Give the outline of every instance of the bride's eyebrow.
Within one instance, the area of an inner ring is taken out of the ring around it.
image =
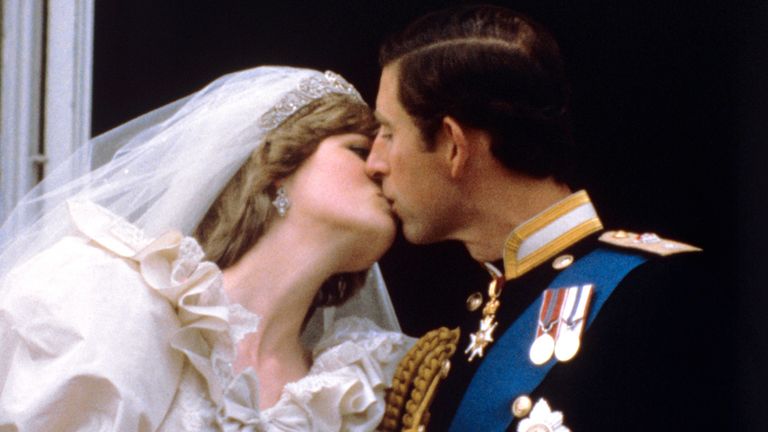
[[[362,147],[369,148],[373,145],[370,139],[354,138],[348,144],[349,146],[354,147]]]

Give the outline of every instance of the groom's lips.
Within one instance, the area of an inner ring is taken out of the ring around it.
[[[387,194],[386,190],[383,190],[382,193],[383,198],[385,199],[393,214],[397,216],[397,212],[395,204],[395,199],[391,197]]]
[[[399,219],[399,215],[397,209],[395,205],[395,201],[393,199],[387,198],[386,199],[389,205],[391,211],[393,215]]]
[[[386,194],[382,193],[380,195],[387,203],[390,209],[394,214],[394,200],[388,197]]]
[[[393,200],[389,198],[383,193],[379,193],[379,197],[383,199],[386,203],[389,210],[392,215],[396,217],[397,216],[394,207],[394,200]]]

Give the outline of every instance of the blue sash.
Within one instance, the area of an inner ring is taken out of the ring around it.
[[[476,431],[505,431],[512,421],[511,402],[521,394],[531,394],[557,362],[554,358],[544,365],[536,367],[529,359],[528,352],[532,341],[541,300],[540,295],[504,333],[494,345],[476,372],[460,404],[449,430],[453,432]],[[550,283],[549,288],[558,288],[593,283],[594,291],[586,327],[592,323],[604,303],[625,276],[633,269],[646,261],[645,257],[630,252],[605,249],[598,249],[578,260],[562,272]],[[441,416],[447,413],[436,413]]]

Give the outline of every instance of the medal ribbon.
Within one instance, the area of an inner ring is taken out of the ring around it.
[[[551,331],[556,329],[563,303],[566,297],[563,289],[547,289],[544,293],[542,305],[540,312],[538,323],[539,330],[537,332],[537,336],[550,333]],[[546,315],[541,314],[544,311],[546,307]]]
[[[580,285],[577,289],[576,297],[573,303],[568,317],[564,322],[567,326],[572,327],[578,323],[574,322],[575,316],[583,316],[587,305],[589,301],[589,297],[585,298],[582,305],[582,298],[584,293],[587,289],[587,285]]]

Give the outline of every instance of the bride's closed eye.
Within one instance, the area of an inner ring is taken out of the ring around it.
[[[348,147],[350,151],[351,151],[357,155],[364,161],[365,161],[370,153],[370,147],[365,145],[361,145],[353,144]]]

